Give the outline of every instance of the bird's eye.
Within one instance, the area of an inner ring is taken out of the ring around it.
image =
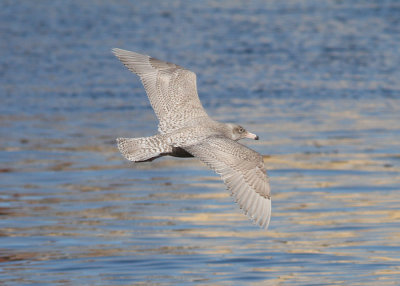
[[[238,130],[239,133],[243,133],[244,132],[244,128],[240,127]]]

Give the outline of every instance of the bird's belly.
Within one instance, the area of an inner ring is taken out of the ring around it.
[[[178,147],[174,147],[173,146],[172,151],[170,155],[176,157],[185,158],[194,157],[194,156],[182,148]]]

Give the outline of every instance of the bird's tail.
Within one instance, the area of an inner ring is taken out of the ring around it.
[[[122,155],[127,159],[131,161],[137,162],[150,161],[159,157],[167,154],[172,152],[172,147],[166,144],[165,140],[161,134],[149,137],[133,138],[118,138],[117,141],[118,147]]]

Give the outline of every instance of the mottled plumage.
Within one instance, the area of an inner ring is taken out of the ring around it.
[[[267,228],[270,220],[271,210],[271,202],[269,182],[261,155],[238,142],[241,138],[259,139],[256,135],[244,130],[241,126],[234,124],[217,122],[209,117],[202,106],[197,93],[196,80],[196,75],[192,72],[172,63],[164,62],[141,54],[119,49],[113,49],[114,53],[127,68],[139,76],[144,86],[151,104],[159,121],[159,134],[150,137],[138,138],[117,138],[118,148],[126,159],[136,162],[151,161],[159,157],[167,155],[178,157],[197,157],[220,175],[234,199],[244,211],[252,220],[263,228]]]

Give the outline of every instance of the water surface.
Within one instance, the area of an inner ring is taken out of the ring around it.
[[[0,9],[0,99],[0,281],[7,285],[337,285],[397,285],[400,278],[400,127],[399,70],[400,58],[399,3],[395,1],[292,1],[210,1],[194,3],[183,1],[92,1],[2,1]],[[209,114],[217,120],[240,123],[261,137],[261,141],[245,143],[262,154],[270,176],[273,195],[273,214],[268,231],[260,230],[247,219],[233,202],[220,179],[197,160],[165,158],[150,163],[132,164],[122,158],[115,145],[115,138],[147,136],[156,133],[157,123],[139,80],[122,66],[109,51],[114,47],[138,51],[188,67],[197,73],[200,97]]]

